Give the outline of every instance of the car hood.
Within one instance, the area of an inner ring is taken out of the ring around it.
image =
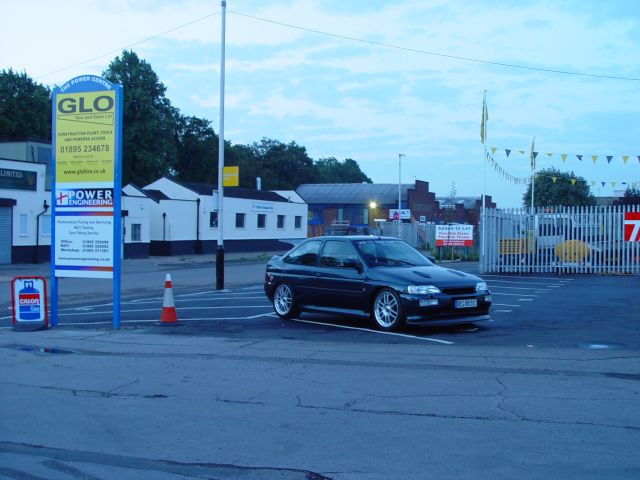
[[[370,270],[372,279],[377,278],[389,280],[399,284],[414,285],[421,285],[432,284],[442,286],[460,286],[473,285],[484,280],[476,276],[455,270],[441,267],[433,266],[399,267],[377,267]]]

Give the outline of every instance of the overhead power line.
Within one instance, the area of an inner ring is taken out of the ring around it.
[[[485,60],[469,57],[458,56],[447,54],[406,47],[347,36],[299,26],[229,10],[228,13],[234,14],[260,21],[307,32],[355,42],[421,54],[477,63],[517,69],[536,71],[559,74],[597,78],[630,81],[640,81],[640,78],[611,75],[592,74],[588,73],[530,66]]]
[[[557,74],[635,82],[640,81],[640,78],[611,75],[597,74],[524,65],[492,61],[469,57],[459,56],[391,44],[358,38],[309,28],[251,15],[236,11],[228,10],[229,13],[259,21],[306,32],[349,41],[424,55],[433,56],[450,59],[509,68]],[[35,79],[39,79],[74,68],[99,59],[157,38],[220,14],[216,12],[200,17],[165,31],[158,33],[122,47],[57,70],[35,77]]]
[[[153,35],[142,39],[128,45],[122,47],[82,61],[72,65],[35,77],[36,80],[64,71],[86,64],[104,57],[112,55],[115,53],[120,53],[121,51],[163,36],[167,34],[194,24],[211,17],[219,15],[219,12],[208,14],[193,20],[170,29]]]

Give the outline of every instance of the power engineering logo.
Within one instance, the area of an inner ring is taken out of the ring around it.
[[[113,188],[91,188],[89,189],[70,189],[58,190],[56,196],[56,207],[113,207]]]

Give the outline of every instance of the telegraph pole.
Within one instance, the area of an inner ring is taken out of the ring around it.
[[[224,154],[224,107],[225,85],[225,37],[226,15],[226,0],[221,0],[221,52],[220,75],[220,106],[219,129],[219,144],[218,167],[218,233],[216,257],[216,290],[224,290],[224,259],[223,228],[224,224],[223,205],[223,197],[224,199],[223,186]]]

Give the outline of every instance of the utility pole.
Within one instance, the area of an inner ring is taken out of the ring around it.
[[[216,290],[224,290],[224,259],[223,228],[224,224],[223,205],[223,200],[224,196],[223,187],[224,155],[224,107],[225,85],[225,37],[226,15],[226,0],[221,0],[221,46],[220,81],[220,106],[219,129],[219,144],[218,167],[218,233],[216,257]]]

